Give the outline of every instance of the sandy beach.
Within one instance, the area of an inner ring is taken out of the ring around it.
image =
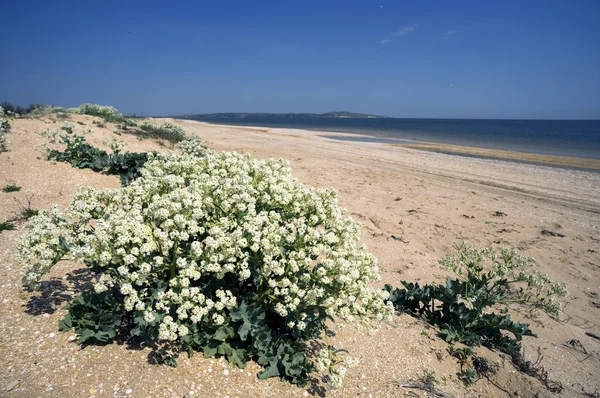
[[[489,159],[455,156],[397,145],[333,140],[321,136],[335,133],[286,129],[224,126],[184,120],[176,122],[189,133],[200,135],[211,150],[250,153],[257,158],[288,158],[295,177],[308,186],[337,188],[340,202],[361,225],[362,239],[379,261],[383,284],[400,285],[400,280],[441,283],[447,275],[437,262],[456,243],[466,241],[475,247],[496,246],[518,247],[522,253],[535,258],[541,271],[568,286],[565,313],[559,321],[524,309],[510,313],[515,319],[530,323],[538,338],[526,337],[523,342],[526,359],[536,360],[539,355],[550,380],[560,382],[564,388],[561,396],[598,396],[600,389],[600,341],[589,335],[600,335],[600,173]],[[200,355],[181,359],[178,368],[149,364],[149,350],[136,350],[117,344],[80,348],[69,333],[58,333],[57,322],[64,314],[64,306],[78,291],[88,277],[83,266],[63,261],[53,269],[39,294],[24,293],[20,284],[22,274],[12,258],[15,242],[27,226],[22,221],[15,230],[0,233],[0,251],[3,255],[0,267],[0,397],[99,397],[120,396],[143,397],[299,397],[321,393],[318,386],[301,389],[276,379],[257,380],[257,363],[240,370],[223,360],[205,359]],[[371,337],[347,327],[335,336],[337,346],[350,350],[360,361],[359,366],[349,371],[342,389],[327,394],[336,397],[371,397],[426,396],[422,390],[404,388],[400,384],[417,379],[426,371],[433,371],[438,382],[437,388],[452,397],[553,397],[538,380],[517,372],[506,357],[480,346],[476,351],[494,362],[499,369],[493,381],[482,379],[468,389],[456,378],[458,363],[447,352],[448,345],[429,326],[409,315],[398,315]],[[34,148],[46,140],[36,133],[64,122],[51,116],[41,120],[27,119],[11,121],[9,152],[0,154],[0,186],[13,183],[23,187],[19,193],[0,193],[0,222],[7,220],[30,200],[33,208],[46,208],[56,203],[64,207],[79,186],[120,188],[119,178],[74,168],[64,163],[50,163]],[[123,133],[129,151],[174,151],[171,145]],[[114,126],[109,124],[88,137],[88,142],[100,147],[103,141],[113,137]],[[90,126],[94,117],[74,115],[70,119]],[[553,159],[566,166],[579,167],[577,159]],[[542,234],[543,230],[555,232],[558,236]],[[520,155],[503,153],[502,158]],[[453,148],[435,148],[447,152]]]

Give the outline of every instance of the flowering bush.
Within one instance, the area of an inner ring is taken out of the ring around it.
[[[94,104],[89,104],[85,103],[76,108],[68,108],[66,112],[71,113],[84,114],[88,115],[101,117],[108,121],[120,121],[124,120],[123,115],[115,108],[111,106],[105,106]]]
[[[40,212],[18,244],[16,257],[25,269],[24,285],[33,287],[56,262],[66,257],[82,261],[99,274],[93,292],[86,293],[72,303],[60,327],[65,330],[74,328],[82,341],[108,341],[117,334],[142,337],[160,345],[163,353],[202,350],[205,356],[221,355],[242,368],[250,358],[267,367],[258,377],[281,376],[304,386],[312,369],[329,370],[332,387],[340,386],[346,367],[356,364],[351,358],[339,359],[340,351],[326,344],[313,362],[307,355],[307,344],[320,338],[328,327],[327,320],[332,318],[372,327],[372,321],[390,318],[393,311],[386,292],[371,287],[370,283],[379,278],[377,260],[358,244],[360,228],[338,204],[335,191],[307,188],[294,179],[287,163],[280,160],[257,160],[234,153],[217,154],[208,151],[203,158],[186,154],[173,156],[151,155],[141,172],[143,176],[121,190],[96,191],[91,188],[81,188],[63,214],[57,207]]]

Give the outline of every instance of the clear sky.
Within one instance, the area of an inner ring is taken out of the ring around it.
[[[400,117],[455,118],[505,118],[600,119],[600,0],[538,1],[431,1],[353,0],[197,1],[36,1],[16,0],[2,2],[0,9],[0,100],[22,105],[46,103],[69,107],[85,102],[113,105],[123,112],[150,115],[225,112],[303,112],[352,111]]]

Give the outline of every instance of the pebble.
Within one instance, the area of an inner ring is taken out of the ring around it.
[[[10,391],[14,389],[19,386],[20,383],[19,380],[15,380],[11,382],[6,386],[6,391]]]
[[[45,318],[49,318],[50,316],[50,314],[46,313],[44,313],[43,316]]]
[[[228,376],[229,372],[229,370],[225,369],[224,368],[223,374],[226,376]]]
[[[56,334],[55,333],[51,333],[47,336],[50,338],[54,338]]]
[[[132,393],[132,389],[128,389],[125,391],[126,392],[124,393],[128,395]]]

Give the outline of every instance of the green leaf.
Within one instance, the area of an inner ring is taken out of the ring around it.
[[[218,350],[217,347],[209,347],[205,346],[204,348],[203,346],[203,354],[205,358],[209,358],[217,356],[216,355]]]
[[[278,367],[278,359],[274,359],[270,361],[270,365],[268,368],[263,371],[258,373],[258,378],[262,380],[272,377],[280,376],[280,373]]]
[[[71,330],[73,327],[71,315],[72,314],[68,313],[64,316],[64,318],[59,321],[59,331],[65,332]]]
[[[213,337],[213,339],[220,341],[224,341],[231,337],[233,337],[235,332],[234,332],[233,328],[229,327],[229,326],[224,325],[218,328]]]
[[[96,335],[96,334],[93,330],[89,329],[84,329],[81,334],[80,337],[79,341],[82,343],[83,343],[90,339],[95,337]]]
[[[246,368],[247,351],[243,349],[234,349],[227,357],[228,361],[242,369]]]

